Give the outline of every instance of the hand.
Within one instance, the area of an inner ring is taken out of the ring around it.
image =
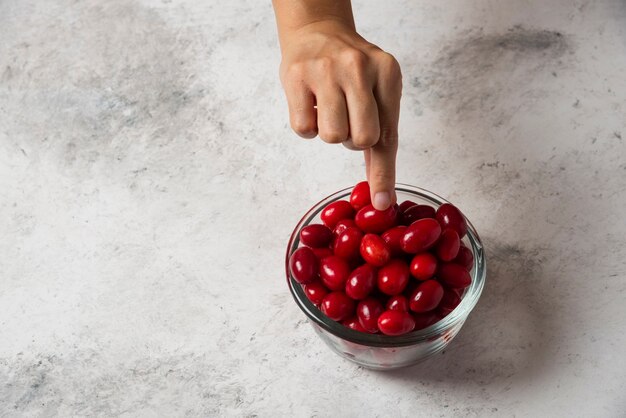
[[[398,122],[402,83],[400,67],[394,57],[362,38],[355,30],[352,23],[333,19],[312,22],[290,31],[287,36],[281,36],[282,56],[280,76],[288,101],[291,127],[299,135],[305,138],[312,138],[317,135],[327,143],[344,143],[348,148],[364,150],[366,173],[370,185],[372,201],[376,209],[383,210],[396,202],[395,187],[395,164],[398,141]]]

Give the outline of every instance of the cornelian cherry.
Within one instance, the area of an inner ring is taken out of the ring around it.
[[[402,295],[396,295],[390,297],[387,301],[386,306],[387,310],[397,310],[406,312],[409,311],[409,305],[408,301],[406,297]]]
[[[444,289],[438,281],[434,280],[427,280],[419,285],[415,291],[410,295],[409,300],[410,309],[414,312],[420,313],[434,310],[440,303],[444,293]]]
[[[350,196],[350,203],[355,210],[358,210],[367,205],[371,203],[370,190],[369,185],[367,181],[363,181],[355,185]]]
[[[443,263],[438,267],[437,277],[447,286],[456,289],[463,289],[471,284],[471,276],[463,265],[452,263]]]
[[[359,257],[360,251],[360,245],[363,234],[360,229],[353,227],[348,227],[336,237],[333,243],[333,250],[334,254],[348,260],[352,260]]]
[[[351,271],[349,264],[345,259],[335,255],[331,255],[322,259],[319,264],[319,271],[322,282],[329,289],[335,291],[344,289],[346,281]]]
[[[342,200],[338,200],[327,205],[322,211],[320,216],[323,223],[329,228],[334,228],[338,222],[344,219],[352,218],[354,214],[354,210],[348,201]]]
[[[296,281],[303,284],[313,281],[318,276],[318,269],[317,258],[311,249],[307,247],[301,247],[294,251],[290,257],[289,264],[291,274]]]
[[[415,221],[407,228],[401,242],[402,249],[407,253],[414,254],[427,250],[435,244],[441,235],[441,228],[437,220],[430,218],[426,218]]]
[[[355,217],[355,222],[360,229],[367,233],[381,233],[394,226],[397,221],[397,207],[393,205],[383,211],[377,211],[370,203],[358,211]]]
[[[437,257],[441,260],[446,262],[451,261],[457,256],[460,248],[460,241],[458,233],[453,228],[449,228],[443,231],[436,245],[435,250]]]
[[[411,331],[415,328],[415,321],[411,314],[402,311],[394,310],[386,310],[378,318],[378,328],[384,335],[396,336],[405,334]]]
[[[347,318],[354,314],[355,302],[344,293],[341,291],[334,291],[325,296],[321,304],[321,311],[331,319],[337,321]]]
[[[306,246],[314,248],[318,248],[327,247],[331,241],[333,235],[331,230],[327,226],[320,224],[311,224],[304,227],[300,232],[300,241]]]
[[[386,295],[398,295],[404,290],[408,283],[410,275],[409,268],[405,261],[400,259],[394,259],[379,269],[377,279],[378,289]]]
[[[356,313],[360,324],[368,333],[375,333],[379,331],[378,326],[378,318],[384,310],[381,302],[374,298],[370,297],[358,303],[356,310]]]
[[[437,258],[429,252],[425,252],[415,255],[413,258],[410,265],[410,271],[412,276],[419,280],[424,281],[429,279],[433,277],[436,271],[437,267]]]
[[[366,234],[362,239],[360,245],[360,254],[365,261],[371,265],[379,267],[384,265],[390,260],[390,251],[385,241],[380,236],[373,234]]]
[[[376,286],[376,269],[372,266],[368,264],[365,264],[358,267],[350,273],[345,286],[345,291],[348,296],[356,300],[361,300],[366,298]]]
[[[436,210],[432,207],[428,205],[423,205],[415,205],[410,207],[403,212],[403,222],[405,225],[409,225],[416,221],[420,219],[431,218],[435,218]]]
[[[403,225],[399,225],[392,228],[383,233],[381,236],[388,246],[390,250],[392,257],[400,257],[403,253],[401,246],[401,242],[407,227]]]
[[[303,289],[307,297],[310,301],[316,305],[320,305],[324,297],[328,294],[328,289],[318,280],[303,285]]]
[[[455,229],[461,239],[464,237],[467,231],[467,224],[465,219],[463,215],[458,208],[448,203],[444,203],[437,209],[436,214],[436,218],[444,229],[449,228]]]

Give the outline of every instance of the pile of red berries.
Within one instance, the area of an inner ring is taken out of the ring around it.
[[[445,203],[435,210],[432,206],[406,201],[382,211],[375,210],[370,201],[370,190],[367,182],[361,182],[354,187],[349,201],[341,200],[330,203],[321,212],[322,224],[311,224],[302,228],[299,234],[301,246],[290,255],[289,264],[292,277],[301,284],[307,297],[328,317],[354,330],[396,336],[432,325],[450,313],[460,303],[463,289],[471,284],[470,272],[474,262],[472,252],[460,240],[466,235],[467,225],[464,216],[455,206]]]

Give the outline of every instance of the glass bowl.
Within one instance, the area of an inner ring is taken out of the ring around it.
[[[299,247],[299,231],[305,226],[312,223],[321,223],[320,211],[331,202],[349,198],[352,187],[339,191],[323,199],[308,211],[296,226],[291,235],[287,249],[286,260],[286,272],[288,286],[297,305],[308,318],[310,323],[320,338],[337,354],[366,368],[381,370],[393,369],[413,365],[438,353],[446,347],[457,334],[480,297],[485,282],[486,272],[486,262],[483,246],[475,229],[467,219],[468,231],[463,240],[474,256],[474,265],[471,271],[472,283],[464,292],[461,303],[447,316],[429,327],[400,336],[389,336],[377,334],[370,334],[352,330],[330,319],[307,298],[301,285],[291,277],[289,267],[289,256]],[[447,201],[431,192],[417,187],[403,184],[396,184],[398,201],[411,200],[419,204],[428,204],[436,208]]]

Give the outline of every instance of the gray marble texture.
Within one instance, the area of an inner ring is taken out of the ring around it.
[[[397,180],[430,189],[460,205],[480,232],[487,249],[489,272],[483,297],[456,339],[444,353],[416,367],[387,373],[364,370],[332,354],[318,339],[290,297],[284,278],[284,250],[292,228],[305,210],[322,197],[364,178],[362,157],[341,147],[298,139],[288,128],[285,100],[276,74],[280,59],[270,1],[132,0],[1,0],[0,5],[0,416],[72,416],[445,417],[625,417],[626,405],[626,2],[619,0],[356,1],[356,21],[363,35],[398,57],[404,77]]]

